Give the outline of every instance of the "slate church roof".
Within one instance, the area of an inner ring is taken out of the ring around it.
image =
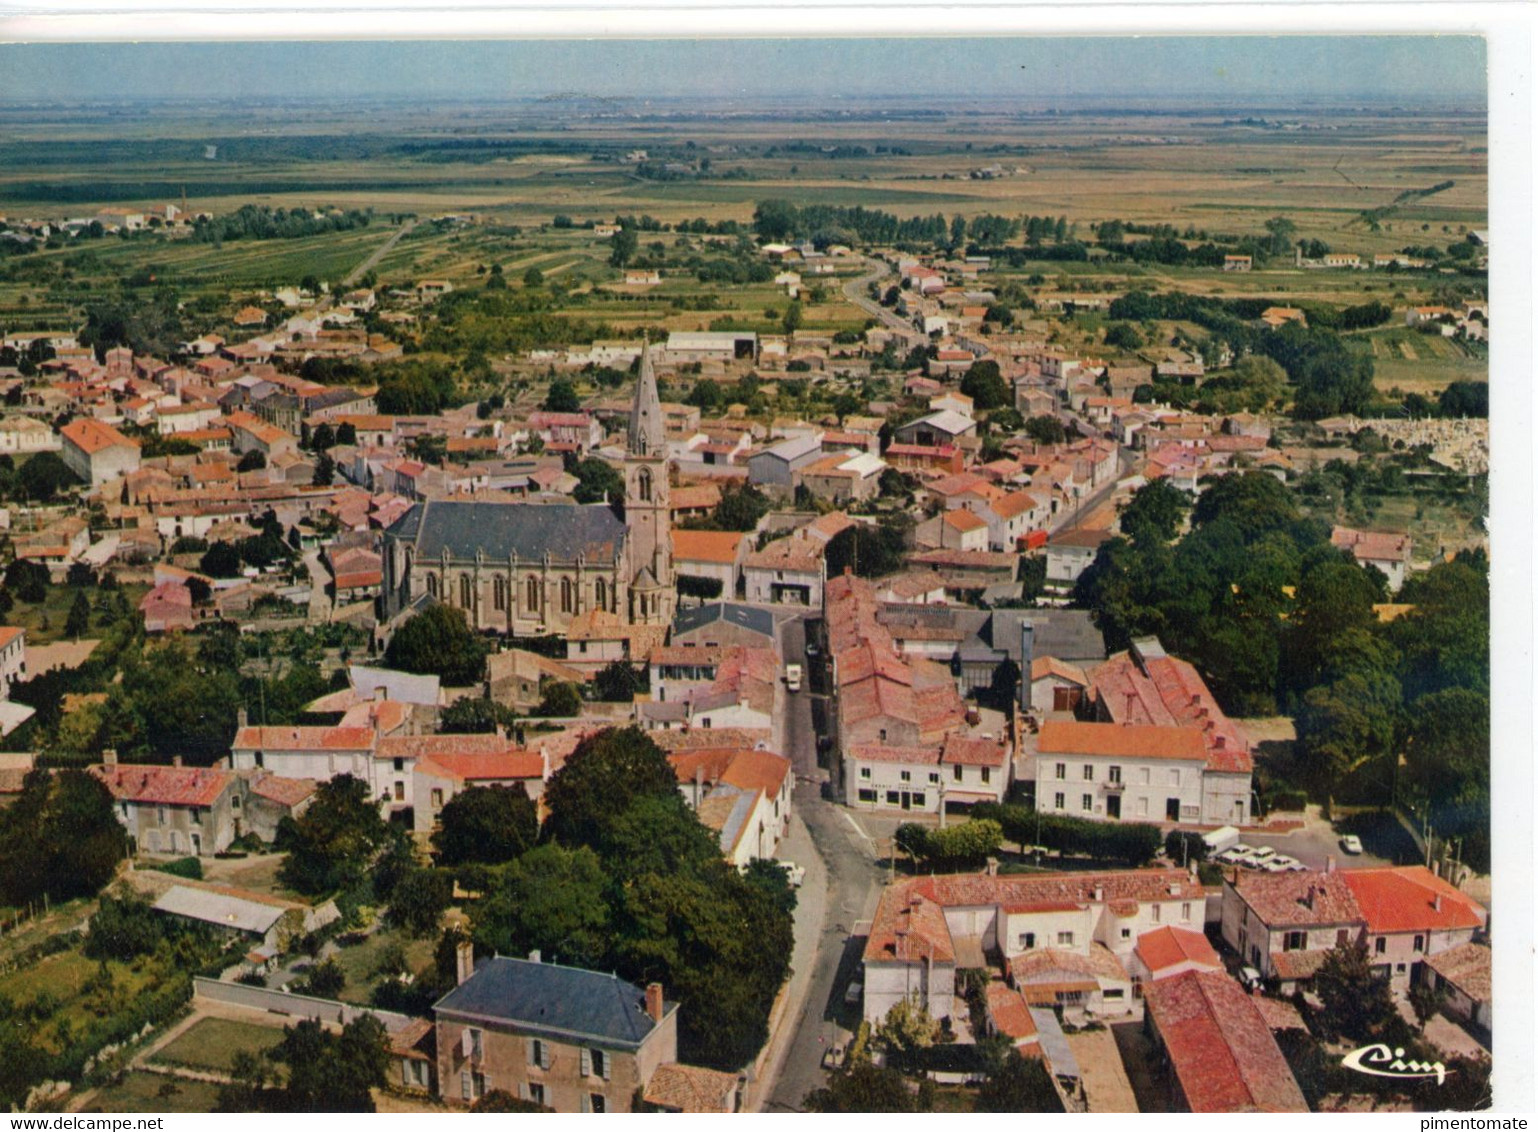
[[[414,504],[387,532],[392,538],[414,543],[418,561],[437,560],[446,548],[452,559],[473,559],[480,550],[490,562],[503,562],[515,555],[523,561],[540,561],[547,553],[555,561],[572,561],[580,554],[594,562],[607,562],[618,558],[627,528],[614,509],[604,504],[428,501]]]

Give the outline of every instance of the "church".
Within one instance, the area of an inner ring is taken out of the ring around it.
[[[626,624],[664,627],[671,623],[676,597],[669,508],[669,486],[664,424],[649,347],[643,349],[640,374],[629,419],[623,501],[596,504],[477,501],[427,501],[417,503],[384,533],[384,617],[392,618],[424,596],[465,611],[471,628],[514,636],[565,635],[576,618],[604,611]]]

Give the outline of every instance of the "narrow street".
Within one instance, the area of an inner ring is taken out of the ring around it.
[[[871,916],[884,878],[873,847],[832,801],[823,797],[823,775],[818,766],[813,705],[819,699],[820,678],[808,664],[808,684],[802,692],[788,696],[784,722],[785,754],[792,759],[798,781],[794,797],[795,807],[826,867],[823,920],[810,975],[810,984],[798,1016],[787,1021],[793,1028],[777,1079],[771,1085],[763,1111],[800,1111],[805,1095],[825,1083],[822,1055],[834,1040],[840,1018],[847,1024],[858,1011],[843,1004],[845,989],[858,970],[859,955],[849,938],[856,923]],[[789,618],[778,627],[782,655],[788,663],[805,657],[805,622],[800,618]]]

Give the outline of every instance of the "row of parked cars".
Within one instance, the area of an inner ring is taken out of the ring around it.
[[[1217,863],[1273,873],[1292,871],[1306,871],[1307,867],[1295,858],[1278,852],[1270,847],[1251,847],[1241,842],[1232,845],[1212,857]]]

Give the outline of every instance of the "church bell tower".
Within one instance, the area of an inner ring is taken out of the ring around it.
[[[625,491],[626,556],[630,572],[628,620],[633,624],[670,625],[676,599],[672,550],[667,451],[663,417],[648,342],[641,354],[640,371],[630,416],[625,464]]]

